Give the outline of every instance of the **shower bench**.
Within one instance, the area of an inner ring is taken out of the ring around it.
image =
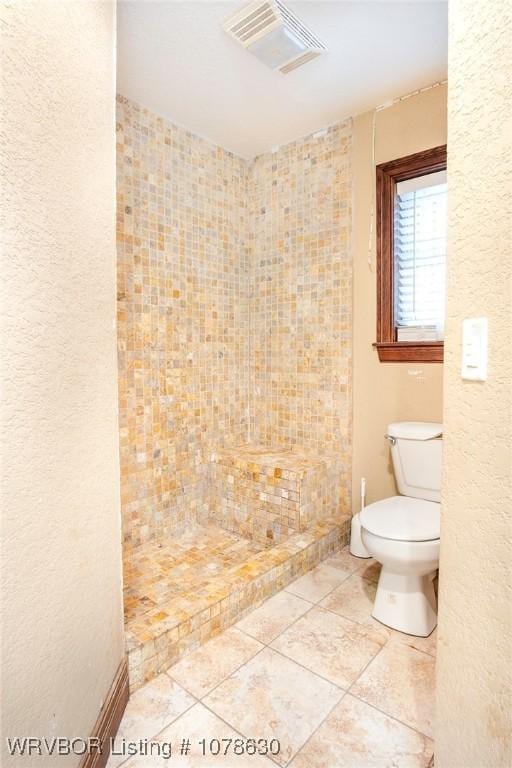
[[[322,455],[309,451],[285,448],[274,449],[260,445],[246,444],[241,446],[219,449],[210,456],[210,485],[209,518],[223,528],[247,538],[264,547],[269,547],[281,542],[294,533],[303,532],[314,523],[339,513],[345,498],[346,485],[344,481],[341,457]]]

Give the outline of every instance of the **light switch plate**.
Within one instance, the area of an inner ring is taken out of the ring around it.
[[[487,318],[469,318],[463,321],[462,336],[462,360],[461,375],[464,380],[485,381],[487,377],[488,333],[488,322]]]

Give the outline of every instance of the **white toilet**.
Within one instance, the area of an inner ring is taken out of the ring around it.
[[[401,422],[389,425],[386,437],[390,442],[395,477],[400,495],[381,500],[364,508],[360,514],[362,540],[370,555],[382,565],[374,607],[372,614],[378,621],[402,632],[419,636],[428,636],[437,625],[437,607],[433,583],[439,563],[440,525],[440,491],[442,448],[442,425],[437,423],[417,422]]]

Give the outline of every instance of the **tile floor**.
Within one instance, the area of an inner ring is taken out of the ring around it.
[[[111,755],[107,768],[159,768],[164,765],[185,768],[220,766],[227,768],[287,766],[294,768],[428,768],[433,754],[432,727],[434,699],[435,634],[428,638],[414,638],[389,629],[370,618],[379,565],[351,557],[346,548],[288,586],[235,625],[187,656],[132,695],[119,731],[116,751],[122,751],[122,742],[142,741],[149,755]],[[280,751],[278,755],[202,755],[201,739],[217,748],[217,740],[255,739],[280,740]],[[157,746],[171,744],[172,755],[167,759],[156,754]],[[189,756],[179,755],[182,738],[191,741]]]

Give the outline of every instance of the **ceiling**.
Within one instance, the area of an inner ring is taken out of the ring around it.
[[[249,158],[417,89],[445,79],[447,71],[447,5],[445,1],[325,0],[285,0],[287,4],[328,47],[327,54],[286,75],[269,69],[221,30],[221,21],[246,5],[248,0],[121,0],[118,5],[118,91],[165,117],[241,156]]]

